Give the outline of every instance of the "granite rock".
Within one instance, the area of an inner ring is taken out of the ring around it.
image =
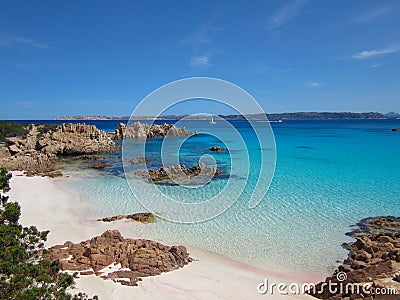
[[[196,133],[185,129],[185,128],[176,127],[175,125],[165,123],[160,125],[154,124],[150,125],[145,123],[140,122],[136,122],[128,126],[124,123],[120,123],[114,133],[111,135],[114,140],[131,139],[144,140],[150,138],[171,136],[189,136],[196,135]]]
[[[62,124],[45,131],[43,129],[46,125],[29,125],[29,130],[25,137],[12,137],[8,138],[9,145],[0,145],[0,166],[12,170],[22,170],[32,175],[38,175],[55,174],[57,159],[64,156],[85,155],[89,155],[105,153],[113,153],[119,149],[107,134],[107,133],[98,129],[94,125],[78,124]]]
[[[214,146],[210,148],[210,151],[217,152],[223,151],[227,151],[228,149],[224,147]]]
[[[317,298],[330,300],[339,299],[369,299],[383,299],[387,300],[396,299],[400,299],[400,284],[399,280],[400,268],[400,218],[389,216],[383,217],[366,218],[357,223],[357,227],[347,235],[354,237],[357,241],[343,245],[349,252],[348,257],[343,262],[335,271],[332,276],[327,277],[325,281],[317,284],[315,290],[309,290],[309,294]],[[358,285],[361,292],[357,294],[338,288],[334,294],[329,289],[328,282],[339,283],[344,287],[348,284]],[[395,295],[382,295],[374,294],[378,288],[387,291],[394,291]],[[361,288],[366,284],[371,284],[371,289],[366,292]],[[339,274],[346,280],[339,281]]]
[[[134,286],[143,277],[158,275],[162,273],[171,271],[182,267],[193,261],[184,246],[169,246],[149,240],[141,239],[124,239],[118,230],[108,230],[101,235],[80,243],[76,244],[69,242],[49,248],[46,257],[51,260],[60,260],[62,270],[75,271],[80,272],[80,275],[92,274],[113,280],[122,284]],[[111,265],[119,265],[118,270],[106,273],[102,270]]]
[[[193,167],[188,168],[184,165],[171,166],[167,167],[163,167],[159,169],[154,170],[140,171],[136,171],[135,175],[148,181],[154,183],[188,184],[195,183],[202,183],[198,180],[203,178],[203,181],[207,181],[216,177],[222,174],[222,171],[215,167],[209,167],[204,164],[205,163],[201,163]]]
[[[151,213],[134,213],[136,214],[126,215],[118,215],[110,217],[105,217],[101,219],[97,219],[99,220],[97,221],[110,222],[116,221],[124,219],[131,220],[144,223],[150,223],[155,222],[155,216]]]

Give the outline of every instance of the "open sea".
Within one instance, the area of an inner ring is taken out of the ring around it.
[[[241,195],[231,208],[213,219],[195,224],[184,224],[158,219],[155,223],[138,225],[136,235],[165,242],[191,245],[227,256],[231,258],[259,266],[284,270],[326,272],[347,256],[347,252],[341,247],[341,243],[351,241],[345,234],[356,222],[365,217],[383,215],[400,215],[400,132],[392,132],[391,128],[400,128],[400,120],[334,120],[330,121],[285,121],[281,123],[271,123],[276,143],[276,167],[274,176],[268,192],[258,206],[250,210],[248,202],[256,181],[261,150],[268,154],[269,148],[261,148],[247,121],[230,121],[245,142],[246,149],[232,136],[228,152],[212,153],[208,149],[215,145],[224,146],[223,142],[212,136],[204,134],[188,138],[168,138],[172,144],[182,144],[178,153],[174,147],[164,149],[166,157],[178,156],[180,162],[190,167],[198,164],[200,158],[206,153],[213,156],[218,167],[228,174],[233,164],[240,170],[248,170],[247,156],[250,160],[249,182],[243,190],[235,190],[235,186],[239,188],[246,178],[239,175],[232,178],[236,184],[220,196],[227,199]],[[73,164],[67,166],[68,179],[65,184],[79,193],[87,217],[94,218],[145,211],[140,202],[135,199],[123,174],[123,166],[120,152],[105,157],[114,167],[102,171],[92,170]],[[211,196],[218,195],[230,178],[222,177],[212,181],[200,189],[189,189],[171,185],[161,185],[158,190],[183,202],[203,201]],[[159,168],[161,164],[160,152],[162,139],[152,139],[146,145],[146,155],[150,160],[149,168]],[[157,197],[144,181],[138,179],[129,181],[131,188],[148,201],[157,203]],[[185,128],[199,132],[209,130],[209,121],[186,121]],[[106,131],[114,131],[120,121],[84,121]],[[124,152],[124,159],[135,156],[135,141],[129,141],[129,151]],[[17,121],[25,123],[61,123],[67,121]],[[217,122],[214,131],[219,131]]]

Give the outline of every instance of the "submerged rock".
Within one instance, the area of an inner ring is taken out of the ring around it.
[[[81,156],[74,157],[73,160],[76,161],[94,161],[101,160],[105,159],[105,158],[94,155],[79,155]]]
[[[135,158],[128,161],[133,165],[142,164],[147,164],[151,161],[145,157],[139,157]]]
[[[77,244],[69,242],[49,248],[46,257],[51,260],[60,260],[62,270],[77,271],[82,275],[95,274],[103,278],[107,278],[125,285],[136,286],[141,277],[153,276],[180,268],[193,261],[184,246],[169,246],[149,240],[123,238],[120,232],[116,230],[108,230],[101,235]],[[120,268],[112,272],[103,273],[102,270],[108,266],[120,264]]]
[[[98,221],[109,222],[125,219],[131,220],[144,223],[150,223],[155,222],[156,218],[152,213],[134,213],[136,214],[126,215],[118,215],[110,217],[106,217],[101,219],[98,219]]]
[[[140,171],[136,171],[135,175],[146,180],[150,182],[157,183],[185,184],[198,183],[202,182],[197,180],[201,175],[203,182],[213,178],[217,176],[222,174],[222,171],[217,168],[213,167],[207,167],[203,162],[198,165],[187,169],[185,165],[181,165],[165,167],[156,170]]]
[[[88,168],[95,169],[100,169],[109,168],[113,167],[113,165],[105,162],[98,162],[100,163],[96,163],[88,165]]]

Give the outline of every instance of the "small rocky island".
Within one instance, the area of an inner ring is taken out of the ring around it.
[[[165,167],[156,170],[140,171],[136,171],[135,174],[136,176],[146,180],[146,181],[158,184],[160,183],[175,184],[192,184],[201,183],[222,174],[222,171],[217,168],[213,167],[209,167],[204,164],[205,163],[201,163],[193,167],[188,168],[187,169],[185,165],[181,165]]]
[[[159,125],[154,124],[150,125],[145,123],[140,122],[136,122],[128,126],[124,123],[120,123],[114,133],[110,135],[114,140],[131,139],[136,139],[141,140],[158,137],[164,137],[168,136],[172,137],[183,136],[192,136],[198,134],[196,133],[176,126],[172,124],[168,124],[166,123]]]
[[[214,146],[209,149],[209,150],[213,152],[227,151],[229,150],[225,147]]]
[[[143,277],[158,275],[164,272],[168,272],[182,267],[193,261],[184,246],[168,246],[151,240],[123,238],[120,232],[116,230],[108,230],[101,235],[77,244],[68,241],[61,245],[54,246],[48,249],[48,253],[46,257],[51,260],[59,260],[61,264],[61,269],[65,271],[75,271],[82,275],[87,275],[94,274],[106,279],[110,279],[123,285],[136,286],[138,281]]]
[[[312,291],[308,293],[317,298],[333,300],[340,299],[380,299],[389,300],[400,299],[400,218],[389,216],[384,217],[365,218],[358,223],[356,228],[347,234],[350,236],[356,238],[355,242],[343,245],[349,252],[348,258],[340,265],[331,277],[326,278],[325,282],[318,283],[315,290],[323,293]],[[338,289],[336,293],[331,293],[327,285],[329,282],[335,283],[339,283],[344,286],[348,283],[355,284],[361,286],[368,284],[372,287],[368,290],[371,294],[363,292],[362,288],[358,289],[362,292],[356,295],[350,291],[346,293],[345,289],[343,293]],[[379,295],[374,293],[378,288],[381,292],[383,287],[387,291],[394,289],[395,295]]]
[[[126,215],[118,215],[110,217],[106,217],[96,220],[99,221],[108,222],[112,222],[125,219],[143,223],[151,223],[156,221],[156,218],[154,214],[150,213],[134,213],[136,214]]]

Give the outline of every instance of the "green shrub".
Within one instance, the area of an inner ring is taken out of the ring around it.
[[[21,124],[13,122],[4,121],[0,120],[0,142],[7,143],[9,137],[20,137],[24,138],[28,132],[28,126],[24,124]]]
[[[18,223],[20,215],[20,206],[15,202],[8,202],[8,198],[1,193],[9,190],[9,181],[12,175],[5,169],[0,167],[0,196],[1,200],[0,209],[0,299],[18,300],[53,299],[61,300],[78,299],[88,299],[87,295],[83,294],[76,296],[67,293],[67,289],[73,287],[74,283],[74,277],[70,275],[60,272],[60,262],[57,260],[51,261],[43,258],[44,244],[47,238],[48,231],[40,232],[35,226],[25,227]]]

